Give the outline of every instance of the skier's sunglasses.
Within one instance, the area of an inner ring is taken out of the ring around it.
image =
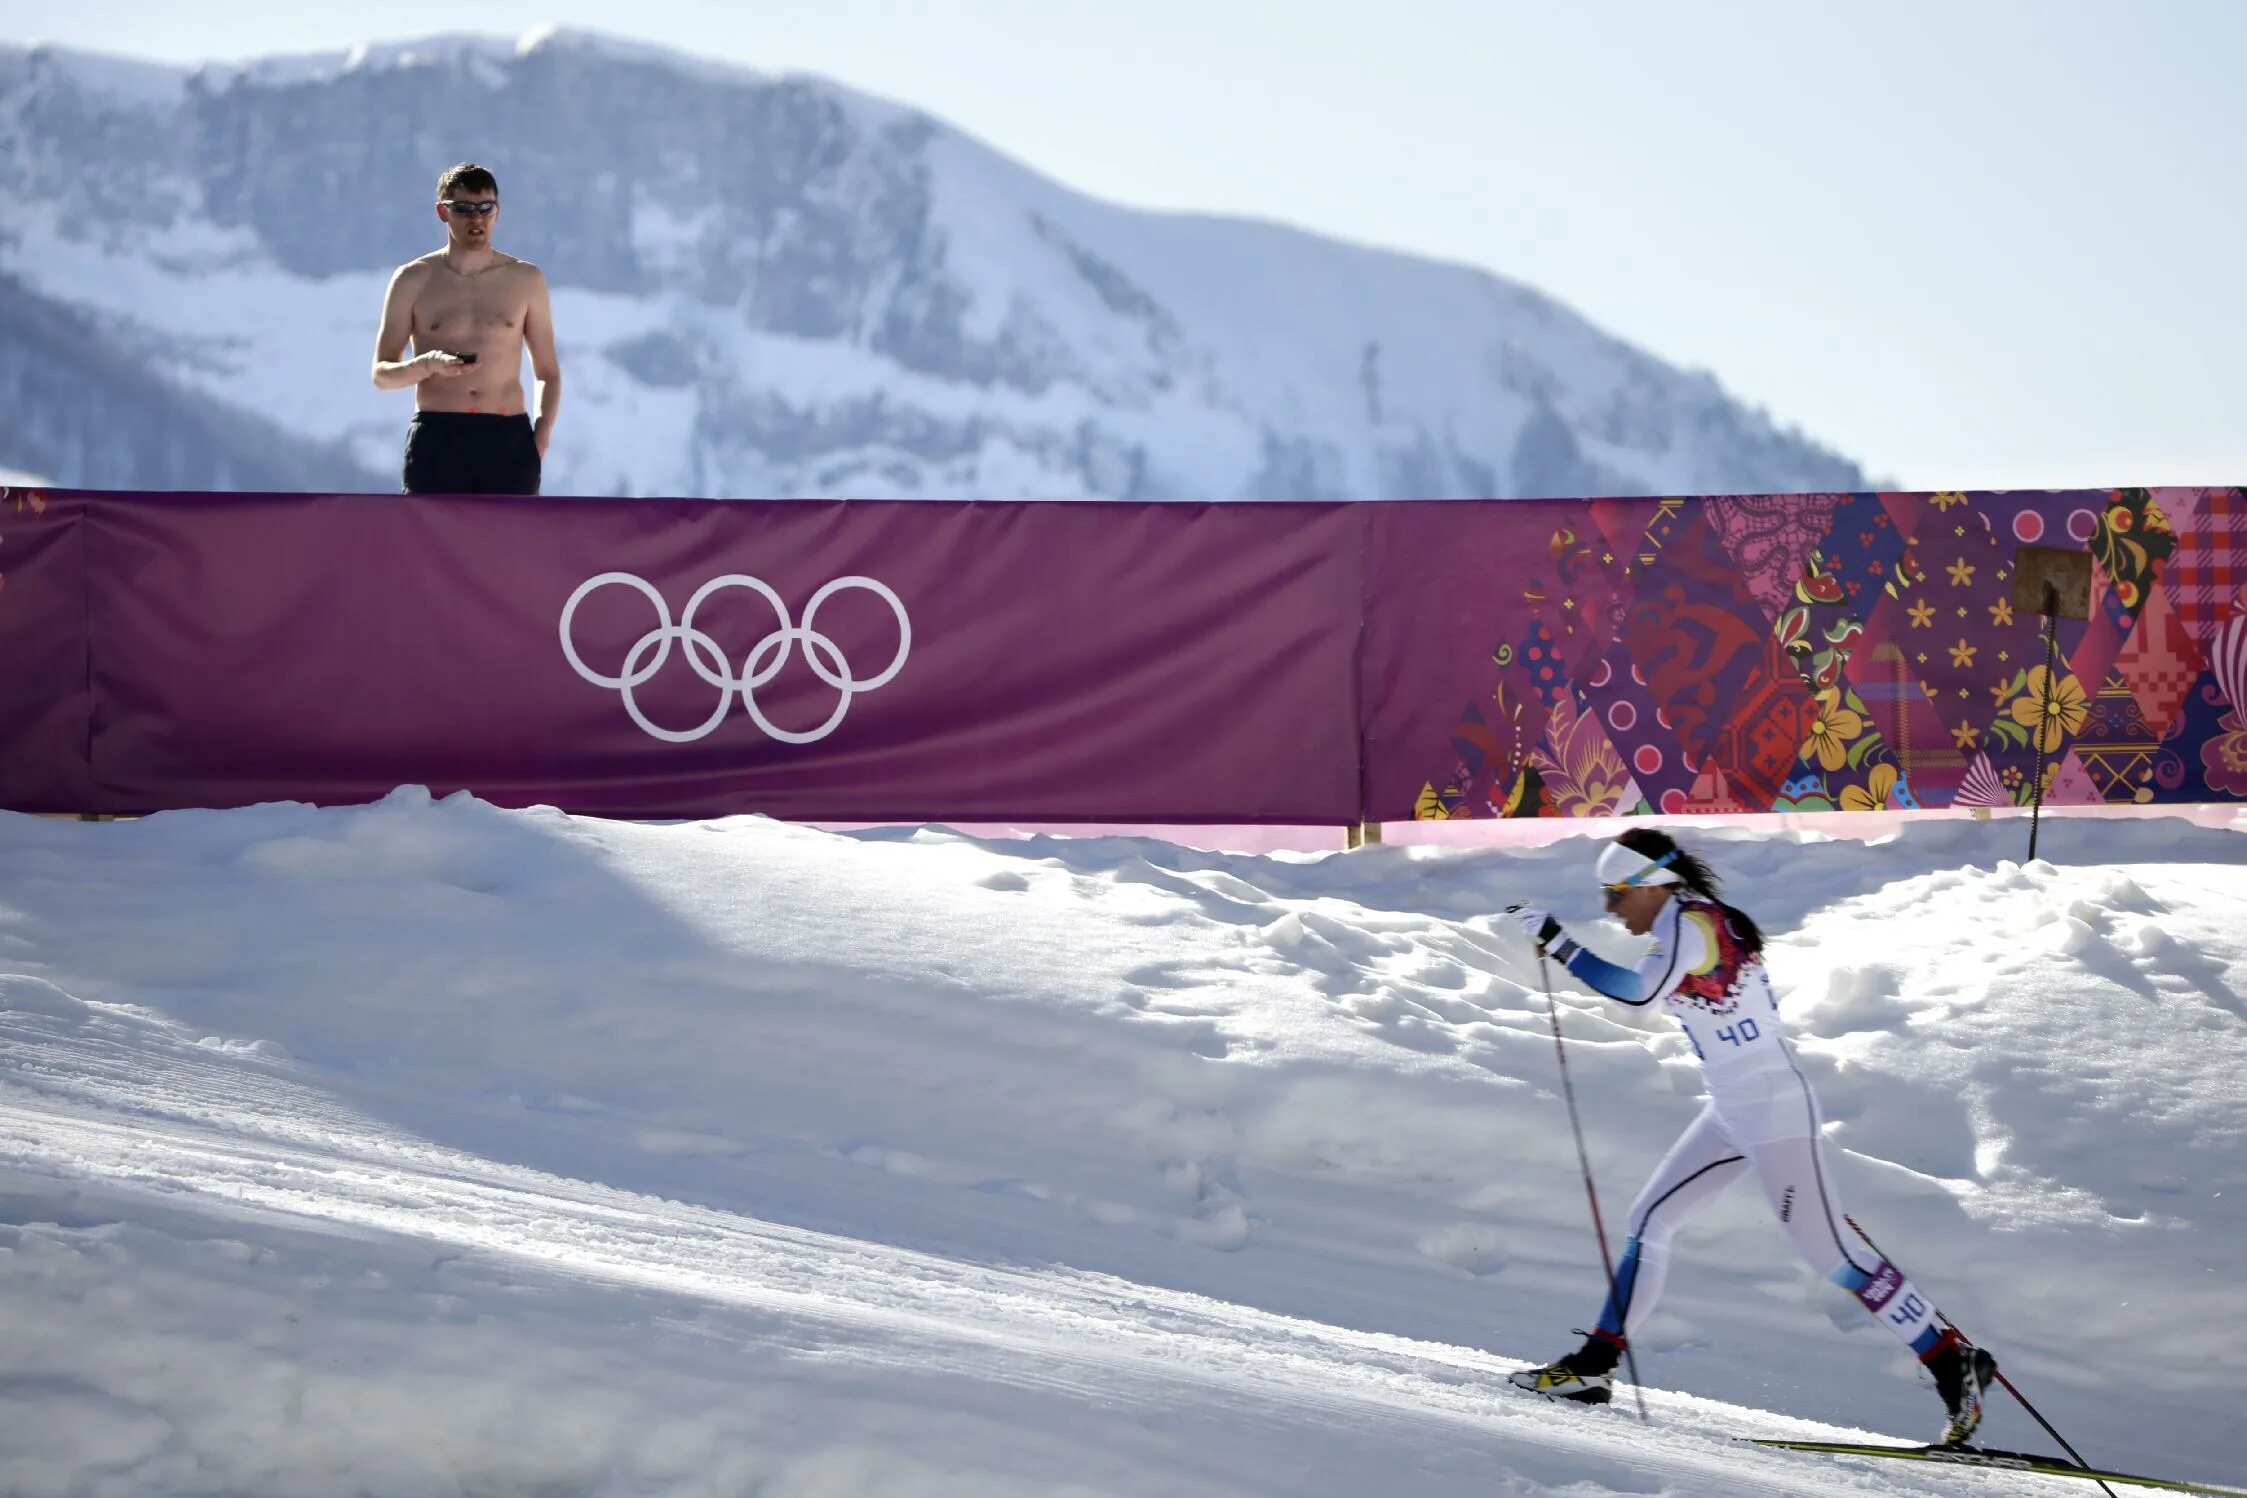
[[[489,216],[497,211],[500,203],[496,200],[439,200],[441,205],[455,213],[476,217]]]
[[[1660,870],[1667,867],[1677,859],[1677,852],[1673,850],[1657,859],[1630,879],[1617,883],[1602,885],[1604,907],[1612,910],[1623,896],[1633,890],[1649,887],[1644,881]]]

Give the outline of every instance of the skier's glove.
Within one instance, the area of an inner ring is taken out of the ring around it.
[[[1541,948],[1550,948],[1564,937],[1564,929],[1556,918],[1541,909],[1525,905],[1508,907],[1508,913],[1514,917],[1532,941]]]

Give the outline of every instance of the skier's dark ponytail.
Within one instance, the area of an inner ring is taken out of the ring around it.
[[[1762,933],[1750,916],[1720,899],[1721,882],[1702,860],[1681,848],[1666,834],[1652,828],[1632,828],[1621,833],[1614,841],[1651,860],[1670,856],[1669,869],[1676,873],[1685,888],[1717,905],[1725,914],[1735,936],[1750,953],[1760,953],[1764,944]]]

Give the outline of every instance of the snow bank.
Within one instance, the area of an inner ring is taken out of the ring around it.
[[[938,828],[826,832],[749,818],[665,827],[608,823],[405,791],[368,808],[269,806],[96,825],[0,816],[0,1431],[0,1488],[13,1493],[1042,1493],[1938,1492],[1942,1482],[1731,1449],[1728,1434],[1862,1428],[1925,1439],[1938,1406],[1903,1355],[1842,1295],[1797,1266],[1754,1193],[1737,1193],[1681,1236],[1668,1299],[1641,1348],[1658,1427],[1515,1399],[1502,1373],[1571,1345],[1601,1290],[1536,965],[1497,908],[1530,894],[1597,931],[1590,845],[1240,856],[1127,837],[981,839]],[[1715,827],[1693,836],[1770,934],[1785,1015],[1826,1104],[1846,1204],[2095,1461],[2219,1479],[2247,1468],[2233,1411],[2247,1391],[2247,1298],[2228,1261],[2247,1219],[2247,839],[2178,821],[2059,821],[2024,865],[2009,827],[1914,822],[1873,843]],[[1558,1002],[1609,1223],[1695,1108],[1691,1055],[1664,1023],[1567,991]],[[1992,1443],[2035,1447],[2043,1437],[2009,1404],[1991,1415]]]

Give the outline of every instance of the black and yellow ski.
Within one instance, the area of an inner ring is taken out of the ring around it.
[[[2063,1476],[2220,1498],[2247,1498],[2247,1489],[2197,1482],[2164,1479],[2083,1467],[2065,1459],[1964,1445],[1911,1445],[1868,1443],[1843,1443],[1764,1438],[1744,1438],[1749,1445],[1843,1456],[1859,1456],[1911,1460],[2047,1476]]]

